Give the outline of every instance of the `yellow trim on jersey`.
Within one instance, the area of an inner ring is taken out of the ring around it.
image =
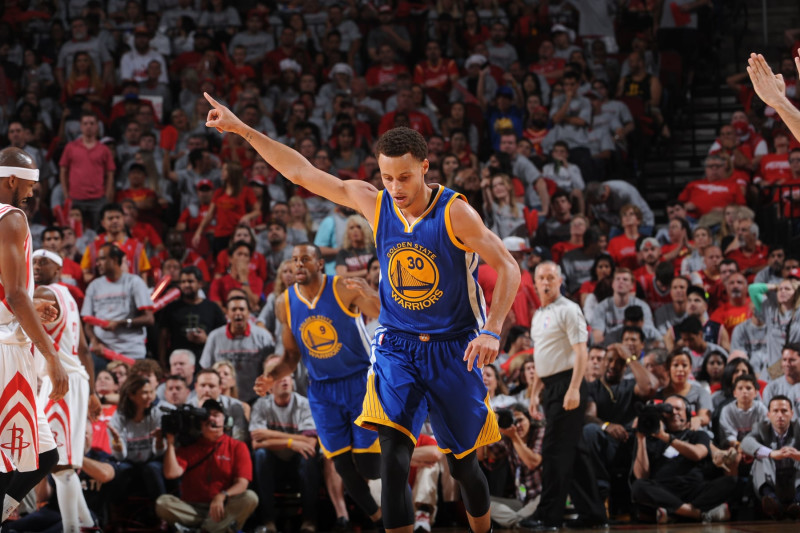
[[[455,193],[448,202],[445,208],[445,222],[447,233],[452,243],[457,247],[467,252],[471,253],[473,251],[458,240],[453,230],[451,221],[450,208],[454,201],[459,198],[465,201],[467,200],[459,193]]]
[[[405,233],[411,233],[415,225],[421,221],[426,216],[430,213],[438,201],[444,189],[444,186],[439,185],[434,199],[427,208],[413,223],[409,225],[406,219],[398,207],[392,202],[395,213],[403,224]]]
[[[380,438],[376,437],[374,442],[367,448],[353,448],[352,453],[380,453],[381,449],[379,439]]]
[[[501,436],[497,422],[496,416],[490,405],[489,395],[487,394],[484,402],[488,410],[486,420],[479,434],[473,447],[457,454],[453,454],[456,459],[461,459],[473,451],[480,447],[491,444],[500,440]],[[437,446],[440,451],[445,454],[450,453],[454,453],[449,449],[443,449]]]
[[[291,330],[291,307],[290,302],[289,289],[288,288],[283,292],[285,300],[285,308],[287,323]]]
[[[340,307],[344,313],[351,317],[356,318],[360,316],[360,313],[352,311],[345,306],[340,297],[336,289],[337,279],[339,279],[339,276],[335,276],[332,283],[332,287],[335,298]]]
[[[323,445],[321,441],[322,440],[318,440],[321,452],[322,451],[326,458],[330,459],[336,456],[340,455],[349,451],[352,449],[352,446],[348,446],[332,452],[328,451]]]
[[[382,202],[382,198],[385,190],[379,190],[376,199],[376,205],[373,223],[373,236],[377,246],[377,230],[379,222]]]
[[[368,378],[367,389],[363,403],[361,415],[355,420],[355,424],[365,429],[376,431],[378,425],[391,427],[403,433],[411,439],[416,447],[417,440],[410,430],[390,420],[386,414],[381,404],[376,391],[374,381],[375,377],[375,373],[370,373]]]
[[[310,302],[302,295],[298,287],[298,285],[296,282],[293,286],[295,293],[299,300],[305,304],[309,309],[315,309],[316,306],[325,288],[328,279],[327,275],[323,275],[324,278],[319,290],[312,301]]]

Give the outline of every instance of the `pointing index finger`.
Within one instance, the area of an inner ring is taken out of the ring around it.
[[[204,92],[204,96],[207,100],[215,109],[218,109],[222,106],[217,101],[206,92]]]

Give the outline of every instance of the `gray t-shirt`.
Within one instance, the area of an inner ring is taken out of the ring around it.
[[[228,48],[232,57],[236,46],[240,45],[244,47],[246,52],[245,61],[249,63],[261,59],[263,55],[275,48],[275,40],[273,36],[266,32],[258,32],[254,34],[247,31],[243,31],[235,34],[229,43]]]
[[[256,401],[252,408],[249,428],[251,432],[258,429],[268,429],[291,434],[301,434],[317,431],[311,412],[310,406],[307,398],[293,391],[290,402],[285,406],[277,406],[272,395],[260,398]],[[286,450],[284,458],[290,457],[294,452]]]
[[[105,320],[122,321],[135,318],[141,310],[154,308],[148,287],[140,277],[124,272],[116,282],[112,282],[105,276],[100,276],[90,283],[87,289],[81,312],[81,317],[92,316]],[[97,326],[93,326],[93,331],[99,340],[111,350],[135,359],[143,359],[146,355],[146,330],[143,326],[129,328],[123,325],[112,331],[107,331]]]
[[[800,411],[800,382],[791,384],[787,380],[786,376],[782,376],[769,382],[765,388],[762,395],[764,404],[768,406],[772,397],[779,395],[783,395],[792,400],[794,413],[792,418],[797,420],[798,411]]]
[[[607,201],[603,204],[596,204],[591,207],[596,217],[601,219],[613,226],[620,226],[619,213],[620,209],[626,204],[630,203],[640,208],[643,214],[642,226],[654,226],[654,215],[652,211],[637,189],[631,184],[622,180],[611,180],[602,183],[610,188],[611,193]]]
[[[556,125],[547,136],[553,143],[560,140],[566,142],[570,149],[581,147],[588,148],[588,126],[591,122],[592,114],[592,109],[590,101],[586,98],[580,96],[576,96],[570,101],[566,116],[570,118],[580,118],[584,120],[587,125],[579,126],[564,123]],[[566,97],[563,95],[558,95],[552,100],[550,115],[551,119],[558,112],[563,105]],[[553,145],[544,148],[549,149]]]
[[[161,427],[162,411],[156,406],[152,406],[150,412],[142,421],[138,422],[125,418],[120,411],[116,411],[110,420],[108,425],[116,430],[120,436],[122,447],[121,451],[112,450],[113,457],[119,461],[126,460],[130,462],[140,464],[156,458],[164,453],[164,449],[156,449],[156,441],[151,435],[153,431]],[[110,430],[108,438],[112,438]]]
[[[741,350],[748,354],[750,363],[753,367],[756,377],[763,379],[762,376],[768,378],[767,368],[769,364],[767,345],[767,327],[765,323],[758,327],[752,320],[746,320],[735,327],[731,336],[731,351]]]
[[[75,41],[71,40],[63,44],[58,54],[57,64],[57,68],[64,70],[66,77],[69,77],[73,64],[74,56],[79,52],[85,52],[89,55],[93,62],[97,73],[100,74],[103,72],[103,65],[108,62],[112,62],[112,57],[106,47],[102,45],[98,38],[93,37],[83,41]]]
[[[765,419],[768,411],[765,405],[758,400],[754,400],[750,408],[746,410],[739,408],[736,401],[729,403],[722,408],[719,421],[721,431],[727,441],[739,441],[763,420]]]
[[[683,321],[688,316],[685,311],[680,315],[677,314],[672,304],[667,304],[657,308],[654,314],[654,324],[663,337],[672,326]]]
[[[627,304],[622,307],[616,307],[613,296],[606,298],[599,303],[594,315],[594,318],[591,325],[593,330],[606,331],[623,324],[624,320],[624,312],[628,307],[639,306],[642,310],[644,317],[644,324],[654,328],[652,312],[648,304],[642,300],[630,295]]]
[[[248,402],[257,397],[253,388],[256,378],[263,373],[263,363],[266,357],[274,351],[275,343],[271,334],[263,328],[249,326],[244,336],[232,337],[229,332],[228,324],[214,330],[209,334],[200,359],[201,368],[210,368],[216,362],[220,360],[229,360],[235,367],[240,400]]]
[[[574,368],[575,356],[573,345],[580,343],[586,343],[588,339],[587,325],[582,311],[578,305],[564,297],[560,295],[554,302],[547,306],[539,308],[535,313],[532,320],[531,335],[537,374],[541,377],[546,377]]]

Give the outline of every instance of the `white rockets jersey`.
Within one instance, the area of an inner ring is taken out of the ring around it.
[[[7,344],[25,345],[30,344],[30,340],[23,330],[16,317],[11,310],[6,301],[6,297],[5,288],[3,284],[3,273],[0,271],[0,343]],[[27,268],[26,288],[29,295],[32,299],[34,291],[33,272],[31,259],[32,245],[29,227],[28,229],[24,246],[24,251]],[[0,219],[11,212],[18,211],[22,211],[8,204],[0,204]]]
[[[88,375],[78,356],[81,322],[78,306],[66,287],[56,284],[43,286],[50,290],[55,296],[60,310],[58,318],[54,321],[43,325],[46,332],[52,339],[60,360],[67,374],[78,373],[88,379]],[[41,377],[46,375],[46,369],[44,357],[36,350],[37,371]]]

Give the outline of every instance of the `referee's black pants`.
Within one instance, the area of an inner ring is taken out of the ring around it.
[[[542,378],[544,385],[541,404],[544,410],[546,426],[542,447],[542,491],[540,504],[533,516],[548,526],[562,526],[567,495],[570,495],[580,517],[587,520],[606,521],[605,507],[600,498],[590,454],[582,439],[584,417],[587,404],[588,388],[584,380],[580,387],[580,403],[577,409],[566,411],[563,407],[563,401],[572,377],[572,370]]]

